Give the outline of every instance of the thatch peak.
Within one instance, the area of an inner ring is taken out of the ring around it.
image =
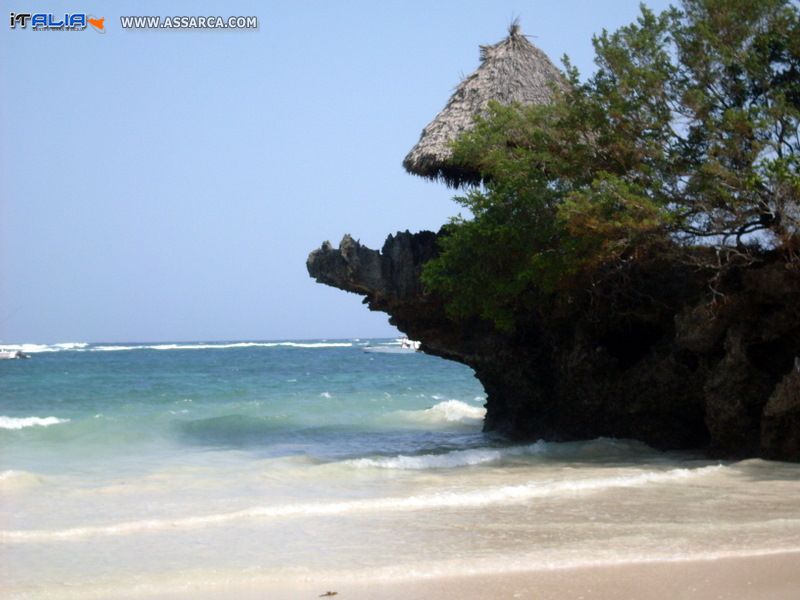
[[[509,26],[507,39],[492,45],[480,45],[480,58],[481,62],[492,56],[492,51],[504,44],[512,43],[520,39],[527,42],[527,38],[521,32],[521,28],[518,19],[515,18]]]
[[[453,164],[451,160],[451,144],[459,135],[473,126],[475,116],[484,113],[490,100],[502,103],[540,104],[550,102],[553,92],[553,87],[562,88],[567,85],[564,77],[543,51],[531,43],[522,33],[518,21],[514,20],[510,25],[508,36],[496,44],[480,47],[480,67],[459,84],[445,107],[424,129],[418,142],[404,159],[403,164],[407,171],[425,177],[444,180],[448,185],[455,187],[467,183],[477,183],[481,180],[479,174],[466,166]]]

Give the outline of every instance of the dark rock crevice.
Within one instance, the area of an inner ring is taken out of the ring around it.
[[[577,440],[603,436],[634,438],[664,449],[704,448],[712,455],[723,457],[759,456],[800,461],[800,298],[800,278],[776,258],[742,271],[725,290],[725,301],[710,307],[704,278],[685,266],[655,263],[639,280],[652,301],[611,302],[606,306],[545,311],[531,317],[523,330],[507,335],[480,318],[456,323],[447,318],[441,299],[425,293],[419,278],[423,264],[437,254],[437,233],[400,233],[388,237],[380,252],[365,247],[346,235],[337,249],[327,242],[308,256],[307,270],[318,282],[362,295],[370,309],[389,313],[390,322],[412,339],[421,340],[423,351],[471,366],[487,393],[486,429],[517,439]]]

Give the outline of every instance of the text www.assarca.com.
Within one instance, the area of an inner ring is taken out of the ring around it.
[[[228,17],[214,16],[120,16],[120,22],[123,29],[258,29],[258,20],[256,16],[232,16]]]

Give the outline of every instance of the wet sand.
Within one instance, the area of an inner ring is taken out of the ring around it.
[[[621,565],[479,575],[428,578],[415,580],[359,582],[310,581],[289,586],[264,585],[235,589],[195,590],[202,597],[216,597],[235,591],[238,598],[307,599],[317,598],[329,591],[336,592],[335,600],[411,600],[421,599],[444,600],[530,599],[541,600],[679,600],[683,599],[722,600],[795,600],[800,597],[800,552],[761,556]]]

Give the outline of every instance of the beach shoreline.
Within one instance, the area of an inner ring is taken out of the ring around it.
[[[480,432],[485,396],[469,368],[419,353],[365,354],[358,340],[303,342],[137,345],[72,345],[41,353],[23,370],[4,367],[4,381],[14,393],[0,400],[1,467],[0,568],[4,598],[317,598],[330,591],[341,598],[791,598],[800,587],[800,518],[796,500],[800,491],[800,465],[752,459],[723,464],[692,453],[663,453],[636,441],[601,438],[576,442],[504,443]],[[156,382],[131,392],[131,381]]]
[[[360,581],[314,580],[289,584],[276,583],[216,586],[212,589],[193,588],[189,593],[167,594],[157,597],[167,599],[186,597],[217,597],[221,594],[234,593],[240,598],[298,599],[323,597],[328,592],[336,592],[336,600],[363,600],[374,599],[397,600],[420,599],[443,600],[523,599],[550,600],[653,600],[662,599],[783,600],[796,599],[800,590],[800,552],[781,553],[706,559],[676,560],[597,566],[541,569],[483,574],[470,574],[387,580]]]

